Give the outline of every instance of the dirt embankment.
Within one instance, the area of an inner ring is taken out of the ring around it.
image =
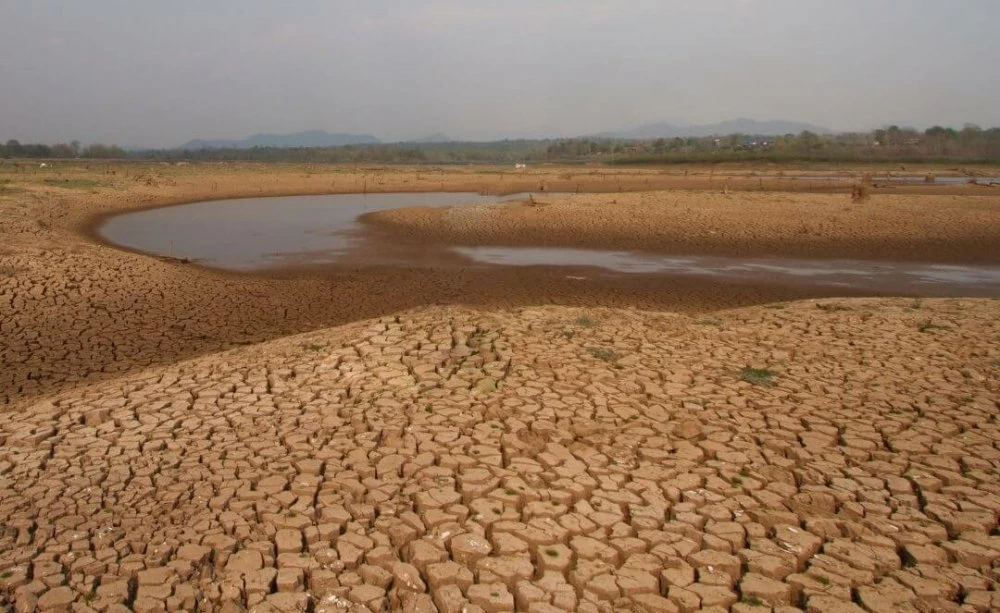
[[[361,218],[370,225],[410,239],[469,245],[519,245],[638,250],[677,255],[708,254],[720,255],[874,259],[952,263],[1000,263],[1000,196],[915,196],[879,195],[866,202],[854,203],[845,195],[829,194],[675,191],[619,194],[534,195],[531,200],[481,207],[411,208],[370,213]]]

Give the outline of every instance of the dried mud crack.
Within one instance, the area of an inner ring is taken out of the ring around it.
[[[546,307],[488,312],[456,307],[429,307],[160,367],[49,397],[0,415],[0,594],[17,610],[136,611],[180,610],[637,611],[987,611],[999,608],[1000,426],[997,422],[1000,302],[985,300],[855,299],[757,307],[714,314],[711,318],[627,310],[586,310]]]

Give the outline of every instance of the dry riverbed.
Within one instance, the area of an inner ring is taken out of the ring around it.
[[[996,228],[995,198],[971,186],[917,201],[879,194],[867,205],[850,205],[847,195],[718,193],[715,175],[642,171],[361,169],[239,165],[117,166],[0,169],[0,280],[0,446],[0,609],[58,611],[546,611],[988,611],[1000,608],[1000,406],[1000,301],[984,299],[825,298],[766,304],[800,297],[792,290],[768,287],[733,289],[678,283],[650,292],[642,280],[583,291],[562,273],[516,270],[484,279],[451,271],[374,270],[264,277],[224,273],[109,248],[89,238],[97,214],[199,199],[353,191],[524,191],[541,184],[606,192],[681,187],[706,191],[580,196],[526,213],[602,216],[609,197],[623,205],[617,220],[648,241],[635,217],[674,201],[672,217],[713,246],[706,224],[736,241],[740,220],[762,218],[747,231],[790,237],[794,207],[859,207],[857,212],[823,212],[814,230],[833,244],[855,234],[828,216],[855,222],[868,215],[874,228],[922,228],[929,250],[943,241],[979,240]],[[753,211],[781,211],[772,217],[731,214],[726,195]]]
[[[130,253],[99,244],[93,231],[103,216],[143,208],[210,199],[347,192],[431,192],[438,191],[512,193],[541,189],[605,191],[708,185],[720,181],[704,169],[662,171],[544,169],[515,173],[502,168],[367,168],[294,165],[219,164],[167,165],[54,163],[50,168],[0,166],[0,405],[154,365],[428,304],[457,303],[491,308],[529,304],[628,306],[690,312],[821,295],[801,288],[757,285],[720,287],[711,281],[647,279],[641,276],[583,283],[560,269],[497,269],[492,272],[421,269],[341,267],[273,277],[228,274],[166,259]]]
[[[694,611],[986,611],[998,608],[1000,425],[997,420],[1000,309],[996,301],[854,299],[749,308],[701,317],[626,310],[583,310],[552,307],[484,312],[455,307],[424,308],[189,361],[66,393],[0,416],[0,589],[25,610],[133,610],[378,611]]]

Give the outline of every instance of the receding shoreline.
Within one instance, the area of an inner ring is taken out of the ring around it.
[[[733,284],[721,287],[709,280],[637,276],[579,281],[580,271],[553,267],[493,268],[485,275],[482,270],[392,269],[365,266],[288,269],[271,274],[226,272],[128,251],[103,243],[95,229],[112,214],[214,199],[339,193],[455,191],[506,193],[550,191],[572,191],[578,186],[614,199],[628,197],[622,190],[689,188],[711,183],[708,171],[688,177],[651,171],[544,168],[521,174],[494,168],[397,168],[367,169],[305,166],[231,165],[152,166],[75,164],[24,174],[7,167],[0,172],[14,189],[0,196],[0,267],[11,273],[0,278],[0,322],[3,326],[0,402],[11,403],[158,364],[425,305],[458,304],[487,308],[550,304],[639,308],[688,312],[699,312],[811,297],[860,294],[833,288],[805,290],[785,285]],[[781,198],[802,192],[732,192],[731,197]],[[70,189],[50,185],[50,176],[94,186]],[[968,194],[993,194],[988,188],[947,187]],[[722,197],[717,188],[688,192],[708,198]],[[849,206],[847,194],[826,195]],[[752,189],[754,180],[746,177],[746,188]]]
[[[614,194],[538,195],[531,200],[486,206],[439,208],[416,207],[368,213],[360,218],[363,223],[383,231],[388,237],[465,246],[543,246],[640,251],[671,255],[773,256],[812,259],[858,259],[939,263],[1000,264],[1000,198],[880,195],[867,202],[854,203],[840,195],[735,192],[726,194],[686,191]]]

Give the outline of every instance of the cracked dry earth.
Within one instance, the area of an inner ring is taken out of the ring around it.
[[[238,611],[619,611],[984,611],[1000,609],[1000,427],[997,422],[1000,302],[985,300],[862,300],[810,301],[724,312],[709,318],[628,310],[584,310],[544,307],[486,313],[466,308],[425,308],[188,361],[49,397],[0,416],[0,603],[20,611]]]

